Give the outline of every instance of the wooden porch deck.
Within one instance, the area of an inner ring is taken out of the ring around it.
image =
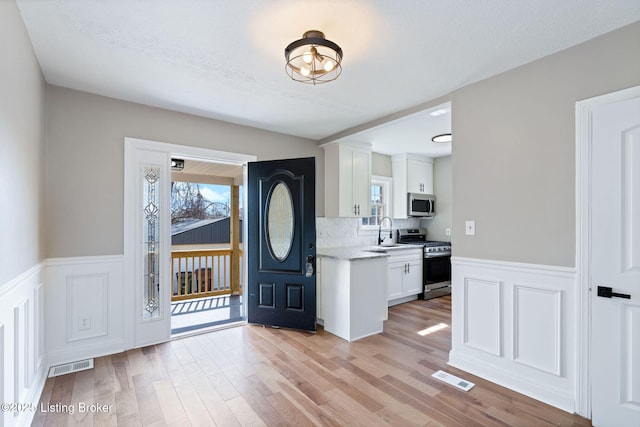
[[[223,295],[219,296],[175,301],[171,303],[171,334],[175,335],[199,329],[207,328],[242,321],[244,318],[244,312],[242,296]]]

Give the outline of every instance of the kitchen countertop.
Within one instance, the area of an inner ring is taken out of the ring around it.
[[[422,250],[422,248],[410,245],[398,245],[394,246],[354,246],[342,247],[320,248],[317,249],[317,256],[337,259],[351,261],[379,258],[385,258],[389,256],[389,252],[401,250]]]

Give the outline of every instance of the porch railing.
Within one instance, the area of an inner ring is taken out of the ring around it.
[[[227,295],[232,293],[231,282],[231,258],[233,254],[232,249],[212,249],[208,250],[188,250],[172,251],[171,276],[173,280],[172,293],[172,301],[212,296]],[[242,257],[241,249],[238,256]]]

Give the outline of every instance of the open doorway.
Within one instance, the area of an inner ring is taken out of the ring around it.
[[[217,327],[245,321],[246,315],[243,294],[244,275],[243,262],[243,169],[242,165],[215,162],[172,155],[171,170],[171,330],[172,336],[207,328]]]
[[[124,279],[128,284],[123,302],[130,327],[125,329],[127,348],[136,348],[171,340],[171,304],[173,280],[171,270],[171,229],[170,198],[172,177],[171,158],[199,160],[205,163],[213,163],[228,167],[232,165],[238,171],[242,169],[242,180],[234,184],[236,189],[245,180],[247,163],[256,160],[255,156],[125,137],[125,150],[124,183]],[[246,275],[246,261],[237,268]],[[240,290],[245,286],[241,282]]]

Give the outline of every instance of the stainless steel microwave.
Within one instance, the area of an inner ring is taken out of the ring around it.
[[[418,217],[433,217],[435,214],[435,196],[429,194],[417,193],[408,193],[408,207],[407,211],[409,216]]]

